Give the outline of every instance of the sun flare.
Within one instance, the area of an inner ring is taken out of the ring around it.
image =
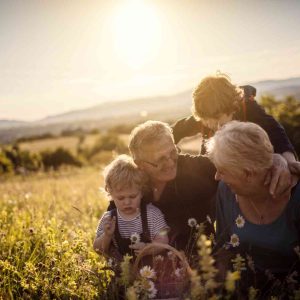
[[[160,24],[158,15],[153,6],[150,6],[149,4],[142,1],[130,1],[120,7],[119,8],[115,15],[113,27],[114,31],[114,41],[116,54],[121,58],[121,60],[133,69],[138,69],[147,63],[151,62],[155,57],[158,52],[160,45]]]

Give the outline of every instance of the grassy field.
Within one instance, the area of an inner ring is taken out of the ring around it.
[[[84,299],[94,298],[99,296],[107,284],[106,271],[102,270],[105,262],[92,250],[92,244],[98,220],[107,204],[99,188],[102,182],[99,170],[86,168],[65,170],[58,173],[36,174],[25,177],[17,176],[2,180],[0,184],[0,204],[1,208],[0,227],[0,299],[32,299],[65,298],[76,297]]]
[[[19,144],[21,150],[27,150],[31,152],[36,153],[46,150],[54,150],[58,148],[58,147],[62,147],[69,150],[74,154],[76,154],[78,142],[79,142],[79,137],[75,136],[71,136],[67,137],[60,137],[37,140],[33,141],[23,142]],[[90,148],[94,145],[97,140],[102,135],[98,134],[86,134],[82,146]],[[128,135],[123,134],[119,136],[123,140],[126,145],[128,141]]]

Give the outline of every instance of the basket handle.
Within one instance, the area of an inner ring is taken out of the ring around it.
[[[184,254],[168,244],[160,243],[156,242],[152,242],[152,243],[147,244],[136,257],[136,259],[133,266],[133,273],[135,278],[136,276],[140,260],[147,254],[145,254],[148,250],[152,249],[159,248],[168,250],[174,253],[181,261],[189,276],[190,275],[192,274],[192,270]]]

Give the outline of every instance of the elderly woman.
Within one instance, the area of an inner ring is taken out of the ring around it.
[[[217,196],[217,238],[220,244],[237,252],[249,255],[255,263],[251,267],[257,278],[261,278],[261,274],[268,270],[267,274],[280,278],[289,274],[299,266],[299,252],[300,222],[300,187],[299,183],[286,193],[273,199],[269,192],[268,187],[264,185],[264,179],[272,164],[273,147],[266,132],[259,126],[253,123],[246,123],[234,121],[228,123],[218,131],[208,142],[208,155],[217,168],[215,179],[220,181]]]

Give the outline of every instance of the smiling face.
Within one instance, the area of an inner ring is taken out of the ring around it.
[[[215,180],[219,181],[221,180],[226,183],[235,194],[237,194],[241,195],[245,193],[246,183],[248,179],[246,175],[247,174],[245,174],[241,172],[241,174],[235,174],[224,168],[217,167],[217,170],[215,174]]]
[[[113,190],[110,194],[121,216],[125,218],[132,218],[138,215],[139,214],[142,195],[141,189],[137,186],[135,185],[130,186],[132,187],[121,187],[123,188]]]
[[[138,159],[137,163],[141,169],[147,173],[150,177],[153,182],[167,182],[174,179],[176,177],[177,169],[177,165],[178,153],[173,141],[171,137],[166,137],[158,142],[149,144],[144,146],[142,151],[143,155],[142,157]]]

